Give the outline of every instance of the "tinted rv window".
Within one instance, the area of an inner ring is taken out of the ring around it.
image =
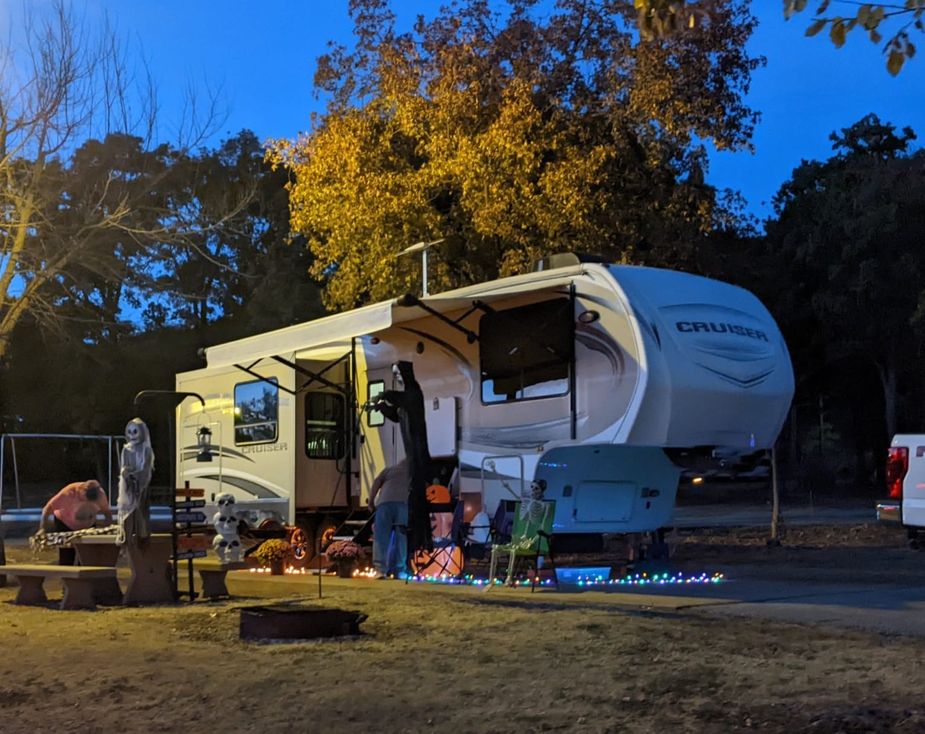
[[[345,422],[344,399],[342,395],[322,392],[310,392],[305,395],[305,453],[308,458],[317,459],[340,459],[345,455]]]
[[[384,391],[385,387],[384,381],[379,380],[368,383],[367,396],[367,402],[370,403],[380,394]],[[383,425],[385,421],[383,413],[377,410],[372,410],[367,412],[367,422],[369,427],[377,427]]]
[[[573,323],[571,302],[567,299],[558,299],[483,315],[480,321],[479,341],[480,345],[482,400],[486,403],[504,402],[562,395],[567,394],[569,386],[569,374],[573,345]]]
[[[278,422],[279,390],[275,379],[261,380],[236,384],[234,390],[234,416],[235,444],[241,444],[275,442],[278,436]]]

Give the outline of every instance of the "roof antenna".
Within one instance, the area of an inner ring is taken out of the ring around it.
[[[412,254],[418,252],[422,252],[422,266],[423,270],[422,279],[422,297],[428,297],[428,275],[427,252],[429,248],[440,243],[444,242],[444,237],[433,241],[427,242],[422,241],[410,246],[398,254],[399,256]]]

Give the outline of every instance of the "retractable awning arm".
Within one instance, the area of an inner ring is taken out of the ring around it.
[[[258,362],[254,362],[249,366],[245,366],[237,363],[232,366],[254,377],[258,380],[275,386],[290,395],[294,396],[297,394],[296,391],[279,384],[276,378],[269,378],[258,373],[251,368]]]
[[[417,307],[464,334],[467,339],[468,343],[472,344],[478,341],[478,334],[462,325],[462,321],[478,309],[488,313],[494,313],[494,309],[479,300],[473,300],[470,308],[456,320],[450,318],[413,294],[407,294],[397,300],[397,305],[404,307]]]
[[[300,392],[309,386],[313,382],[318,382],[341,393],[346,396],[347,392],[344,386],[335,383],[323,377],[323,373],[340,363],[351,354],[348,351],[344,356],[327,365],[321,372],[315,372],[301,365],[276,355],[271,358],[284,365],[309,378],[309,381],[304,384],[299,388],[298,392]]]

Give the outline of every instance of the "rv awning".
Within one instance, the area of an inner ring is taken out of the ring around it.
[[[276,356],[289,357],[300,351],[330,345],[343,344],[354,337],[375,334],[396,324],[422,317],[425,313],[414,305],[400,305],[400,299],[393,299],[281,329],[210,347],[205,350],[209,368],[252,364],[259,360]],[[527,292],[548,292],[568,285],[570,277],[555,277],[533,278],[523,283],[523,277],[474,286],[420,299],[432,310],[445,314],[468,309],[475,300],[487,303],[493,303]]]
[[[394,300],[379,303],[327,317],[211,347],[205,349],[208,367],[225,367],[237,364],[250,364],[261,359],[276,356],[292,355],[298,351],[345,341],[354,337],[374,333],[392,326],[392,311],[396,306]]]

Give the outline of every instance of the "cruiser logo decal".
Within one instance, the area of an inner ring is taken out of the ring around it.
[[[729,333],[767,342],[770,340],[765,332],[740,325],[720,322],[688,321],[678,321],[675,326],[679,332],[688,333],[695,333],[699,332],[710,333]]]

